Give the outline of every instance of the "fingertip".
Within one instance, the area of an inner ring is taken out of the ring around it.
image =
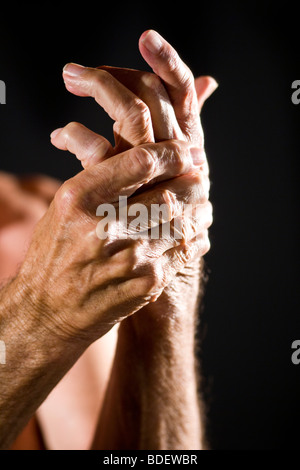
[[[195,84],[197,91],[198,94],[202,93],[209,91],[212,93],[217,89],[219,85],[217,81],[211,76],[201,76],[195,79]]]
[[[67,150],[64,140],[62,132],[64,128],[63,127],[55,130],[50,134],[50,138],[51,144],[55,147],[60,150]]]
[[[57,129],[53,131],[50,135],[50,139],[53,140],[56,138],[63,128],[57,128]]]
[[[147,35],[151,30],[149,29],[145,31],[141,34],[141,35],[139,39],[139,42],[142,43],[143,43],[144,40]]]
[[[64,66],[63,70],[63,74],[64,78],[77,78],[79,77],[83,74],[86,69],[84,66],[74,63],[68,63]]]
[[[141,35],[139,42],[139,46],[144,46],[147,50],[149,52],[153,54],[158,54],[162,48],[164,39],[162,37],[159,33],[154,30],[151,29],[146,31]]]
[[[88,68],[78,64],[74,63],[68,63],[63,67],[62,75],[66,89],[71,93],[77,96],[84,97],[88,96],[85,89],[85,78],[83,74],[88,70]]]
[[[209,87],[211,91],[212,94],[219,86],[219,84],[213,77],[209,76],[207,78],[209,83]]]
[[[210,76],[202,76],[195,79],[195,87],[197,96],[199,112],[200,112],[205,102],[214,92],[218,87],[219,85],[217,81],[212,77]]]

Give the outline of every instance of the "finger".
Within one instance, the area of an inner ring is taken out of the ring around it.
[[[136,230],[135,223],[133,229],[129,225],[126,235],[134,239],[147,240],[149,244],[147,252],[147,256],[152,257],[160,256],[166,250],[179,245],[190,241],[197,237],[201,237],[202,232],[206,231],[212,225],[212,208],[210,202],[202,205],[191,205],[191,209],[185,208],[181,215],[163,223],[156,218],[157,208],[153,214],[149,212],[148,219],[143,219],[149,221],[143,233]],[[162,207],[161,212],[163,213],[165,209]],[[161,217],[164,218],[165,214]]]
[[[139,187],[156,178],[168,179],[196,168],[199,170],[199,166],[203,163],[202,150],[186,142],[170,141],[137,147],[110,158],[97,165],[90,167],[67,181],[62,187],[60,195],[64,201],[71,202],[75,205],[84,205],[84,208],[94,215],[99,204],[117,202],[120,195],[131,196]],[[190,190],[186,191],[186,186],[184,191],[189,194]],[[186,184],[190,184],[189,179]]]
[[[148,142],[154,142],[154,138],[150,111],[146,104],[111,75],[111,74],[104,70],[83,67],[76,64],[67,64],[64,69],[63,76],[67,89],[74,94],[81,96],[92,96],[96,101],[108,114],[116,123],[114,127],[116,139],[116,146],[122,145],[124,149],[132,147]]]
[[[176,275],[179,272],[199,254],[203,255],[209,250],[209,243],[207,235],[203,234],[202,236],[192,240],[187,244],[182,244],[167,251],[157,260],[148,263],[146,271],[144,275],[137,278],[131,279],[123,283],[120,287],[121,292],[129,292],[133,298],[143,298],[150,302],[156,301],[164,289]]]
[[[199,115],[205,102],[218,87],[218,84],[214,78],[209,76],[200,76],[195,79],[195,86],[197,97]]]
[[[169,270],[169,283],[172,278],[188,263],[197,255],[199,254],[203,256],[209,251],[210,245],[208,235],[208,230],[203,230],[195,237],[190,240],[186,243],[183,243],[176,247],[172,248],[164,253],[162,257],[163,259],[162,266],[163,264],[164,268]]]
[[[140,51],[143,57],[153,70],[163,81],[172,103],[179,124],[183,132],[188,139],[198,139],[202,134],[199,118],[198,116],[199,112],[198,101],[192,72],[181,59],[173,47],[155,31],[150,30],[143,33],[140,39],[139,44]]]
[[[67,150],[76,155],[81,162],[84,168],[89,168],[102,162],[113,154],[113,149],[110,143],[103,137],[91,131],[81,124],[74,122],[68,124],[65,128],[58,129],[51,134],[51,143],[61,150]],[[201,166],[202,175],[209,176],[208,167],[205,152],[198,149],[190,149],[190,156],[186,157],[186,153],[178,151],[174,153],[169,145],[161,157],[162,174],[153,178],[147,183],[145,183],[145,187],[149,187],[158,182],[199,168]],[[50,203],[61,184],[49,178],[43,178],[40,180],[32,179],[21,182],[24,188],[31,192],[38,191],[40,195]],[[208,177],[205,182],[208,192],[210,183]],[[40,188],[37,188],[37,182]]]
[[[199,253],[203,255],[209,250],[209,242],[206,230],[201,235],[195,238],[188,243],[169,248],[169,244],[164,246],[160,253],[156,253],[152,258],[149,254],[147,241],[134,242],[130,247],[121,251],[110,257],[108,262],[109,268],[103,276],[103,268],[99,276],[94,276],[93,280],[96,286],[104,283],[107,285],[106,294],[111,295],[111,291],[115,290],[115,284],[118,283],[118,305],[123,304],[124,317],[135,312],[151,301],[155,301],[178,272],[181,272],[186,264],[191,262]],[[127,303],[130,308],[126,308]],[[113,299],[116,297],[113,293]]]
[[[151,302],[155,302],[161,294],[164,288],[169,285],[171,281],[175,279],[176,275],[183,272],[185,266],[189,265],[200,256],[204,256],[210,249],[210,244],[207,231],[205,231],[187,243],[182,244],[167,251],[160,259],[160,269],[155,268],[155,272],[159,272],[157,286],[156,288],[157,292],[154,291],[151,296]]]
[[[156,240],[159,238],[173,236],[178,239],[190,240],[201,230],[210,226],[212,222],[212,207],[209,201],[205,202],[208,195],[203,195],[197,200],[193,197],[193,202],[187,203],[183,196],[183,191],[175,193],[175,187],[170,184],[169,189],[163,188],[146,192],[141,196],[129,198],[128,204],[119,211],[120,216],[118,222],[121,226],[119,232],[127,238],[148,238]],[[194,181],[188,181],[195,185]]]
[[[62,150],[67,150],[76,156],[81,162],[84,169],[97,164],[104,160],[113,154],[113,148],[108,140],[87,128],[81,124],[76,122],[72,122],[63,128],[58,129],[51,134],[51,141],[54,146]]]
[[[170,228],[172,220],[182,212],[181,208],[172,192],[165,190],[154,192],[150,191],[143,194],[144,197],[129,199],[129,204],[120,208],[118,215],[118,237],[128,239],[165,239],[169,244],[172,237]],[[141,200],[135,203],[135,199]]]
[[[190,172],[159,183],[145,192],[135,195],[130,198],[130,202],[133,204],[145,204],[150,207],[153,205],[161,205],[165,204],[170,205],[169,211],[170,215],[167,221],[181,214],[184,209],[188,209],[189,205],[207,204],[209,196],[209,179],[201,172],[197,171],[193,173]]]
[[[127,240],[148,240],[149,244],[149,256],[151,253],[151,247],[156,249],[152,251],[156,253],[158,248],[160,239],[163,247],[168,244],[169,248],[185,241],[189,241],[198,235],[202,231],[210,226],[212,222],[212,207],[209,201],[203,204],[194,203],[190,204],[183,203],[181,194],[177,195],[168,190],[150,191],[150,195],[144,193],[142,202],[126,204],[114,211],[112,218],[105,217],[97,224],[97,237],[102,240],[107,240],[110,245],[114,243],[110,250],[110,254],[124,249],[128,245]],[[107,211],[107,203],[101,212],[101,206],[98,207],[97,214],[103,216]],[[115,241],[118,240],[117,247]]]
[[[197,218],[186,217],[186,219],[182,225],[184,234],[183,232],[180,237],[175,236],[172,230],[164,231],[160,237],[152,237],[152,233],[149,232],[147,237],[135,237],[118,240],[119,244],[107,242],[105,254],[111,261],[112,266],[116,266],[115,271],[119,266],[118,276],[123,278],[133,276],[141,276],[145,265],[148,263],[158,259],[170,250],[179,246],[205,238],[207,232],[207,228],[211,222],[211,211],[207,207],[208,216],[204,214],[201,219]],[[126,272],[122,267],[126,266],[130,266],[130,273]]]
[[[207,230],[211,226],[213,218],[212,217],[212,206],[209,201],[205,204],[191,205],[191,209],[186,207],[185,208],[182,216],[176,218],[172,221],[171,228],[171,232],[175,240],[180,240],[181,243],[190,241],[197,237],[201,237],[203,232]]]
[[[163,81],[171,100],[179,124],[186,137],[190,138],[194,136],[195,118],[198,117],[198,109],[197,98],[194,86],[194,78],[192,73],[189,68],[185,65],[173,47],[155,31],[149,30],[142,34],[139,43],[140,51],[143,57],[153,70]]]
[[[106,218],[100,221],[97,228],[97,234],[100,239],[150,239],[156,240],[165,239],[190,240],[201,230],[210,226],[212,222],[212,209],[208,199],[205,182],[206,178],[199,173],[195,173],[176,178],[165,183],[158,184],[154,189],[146,191],[139,195],[131,197],[128,204],[126,199],[124,204],[114,213],[112,219]],[[97,216],[103,216],[107,210],[107,204],[98,206]]]
[[[106,66],[100,67],[100,69],[108,72],[137,96],[147,105],[150,111],[151,115],[155,139],[157,141],[171,139],[183,140],[183,136],[178,124],[173,107],[167,92],[162,82],[158,76],[152,73],[142,71]]]

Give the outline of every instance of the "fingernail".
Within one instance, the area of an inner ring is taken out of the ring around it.
[[[79,77],[84,71],[85,69],[86,68],[78,64],[72,63],[68,63],[63,69],[63,74],[72,77]]]
[[[158,53],[161,49],[163,44],[161,36],[156,32],[150,29],[142,39],[143,44],[150,52],[154,53]]]
[[[190,147],[190,154],[191,154],[194,166],[201,166],[205,161],[203,150],[200,150],[202,149],[196,147],[192,147],[191,149]]]
[[[50,138],[51,139],[55,138],[60,132],[63,128],[59,128],[55,130],[51,133]]]

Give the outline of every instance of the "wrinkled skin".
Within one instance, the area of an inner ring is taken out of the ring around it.
[[[128,328],[140,332],[147,332],[159,318],[162,326],[169,318],[176,319],[179,311],[185,320],[191,295],[196,299],[199,293],[200,259],[209,250],[208,229],[212,220],[212,210],[208,200],[209,180],[199,113],[205,100],[215,88],[215,82],[208,77],[201,77],[195,81],[190,71],[181,61],[172,47],[162,39],[160,54],[152,54],[146,46],[149,33],[144,33],[140,40],[140,51],[156,74],[106,67],[95,69],[80,69],[80,76],[74,74],[76,67],[68,65],[63,72],[67,90],[80,96],[93,96],[114,120],[115,144],[114,149],[107,140],[77,123],[72,123],[52,134],[52,143],[59,148],[71,151],[82,161],[84,171],[61,186],[56,182],[48,180],[49,190],[45,190],[45,181],[39,185],[33,179],[21,184],[14,179],[13,183],[19,198],[15,216],[11,217],[12,211],[3,218],[1,234],[16,232],[21,240],[19,252],[15,251],[3,273],[3,278],[13,274],[25,254],[24,240],[29,240],[34,226],[46,210],[47,204],[55,196],[51,206],[37,226],[28,252],[19,274],[19,282],[31,283],[35,288],[31,290],[32,302],[37,307],[33,314],[41,317],[47,328],[56,336],[80,341],[85,348],[121,321],[129,338]],[[141,203],[149,207],[152,203],[167,204],[173,217],[180,217],[183,203],[195,204],[199,209],[197,221],[192,215],[184,220],[184,240],[179,242],[171,237],[159,240],[128,240],[120,242],[112,237],[104,242],[95,237],[95,228],[100,219],[95,216],[98,204],[112,202],[116,207],[119,194],[128,194],[130,204]],[[1,238],[4,247],[10,247],[4,234]],[[12,184],[12,178],[3,174],[4,179]]]

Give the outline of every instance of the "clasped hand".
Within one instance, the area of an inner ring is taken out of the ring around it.
[[[141,53],[155,73],[109,67],[89,68],[70,63],[64,69],[63,76],[67,90],[79,96],[92,96],[114,121],[115,147],[104,138],[75,121],[53,132],[50,138],[56,147],[73,152],[82,163],[84,170],[63,184],[56,194],[51,206],[36,228],[30,248],[20,272],[20,279],[33,279],[37,288],[32,291],[32,303],[45,322],[51,322],[51,329],[64,337],[82,338],[89,343],[102,336],[117,323],[130,316],[152,301],[157,300],[167,286],[189,263],[205,254],[209,248],[208,229],[212,221],[212,209],[209,200],[209,177],[199,113],[205,100],[217,86],[211,77],[201,77],[195,80],[191,72],[171,46],[153,30],[142,34],[139,45]],[[172,235],[155,239],[148,238],[138,239],[129,237],[124,241],[112,236],[102,241],[97,237],[96,228],[99,219],[96,215],[98,205],[110,203],[117,207],[120,194],[128,196],[128,208],[136,204],[142,204],[148,208],[153,204],[164,204],[168,207],[171,221],[181,217],[183,204],[190,204],[197,209],[197,218],[192,210],[183,220],[183,239],[179,240]]]

